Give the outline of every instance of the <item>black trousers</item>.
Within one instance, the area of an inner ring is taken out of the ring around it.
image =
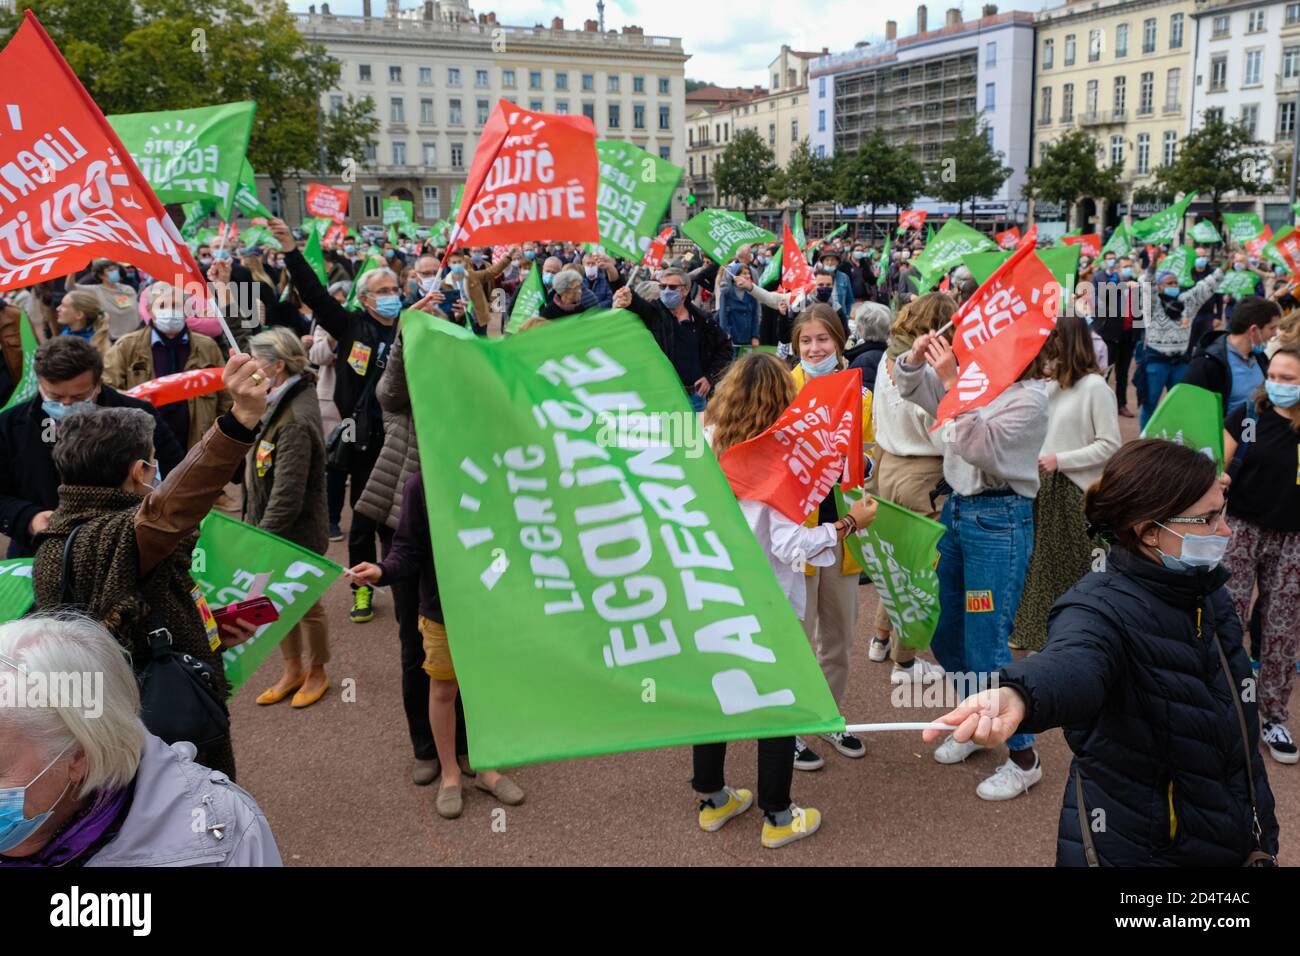
[[[351,522],[348,537],[348,561],[350,567],[362,562],[376,563],[376,553],[375,539],[377,535],[385,554],[395,531],[385,525],[357,512],[356,505],[365,488],[378,456],[379,449],[377,445],[371,453],[356,457],[349,472],[351,483],[349,491],[349,501],[352,508]]]
[[[1127,396],[1129,381],[1129,370],[1134,352],[1138,334],[1136,330],[1129,329],[1123,331],[1119,339],[1111,351],[1110,358],[1115,370],[1115,385],[1118,407],[1123,408],[1127,407]]]
[[[340,524],[344,501],[346,496],[348,475],[346,471],[326,466],[326,481],[328,518],[331,524]]]
[[[418,628],[418,582],[414,578],[394,582],[392,592],[399,628],[402,701],[415,758],[422,760],[438,759],[429,719],[429,678],[423,668],[424,656],[422,637]],[[455,704],[457,720],[456,727],[456,751],[458,755],[468,755],[463,706],[458,692]]]
[[[783,737],[758,740],[758,769],[757,802],[762,811],[775,813],[787,810],[791,804],[790,789],[793,775],[794,737]],[[721,790],[726,784],[724,770],[727,743],[693,745],[693,788],[697,793],[711,794]]]

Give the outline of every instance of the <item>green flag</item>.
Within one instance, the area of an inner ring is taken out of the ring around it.
[[[1221,473],[1224,467],[1223,424],[1223,407],[1221,395],[1191,384],[1181,383],[1170,389],[1157,407],[1142,432],[1140,437],[1163,439],[1198,450],[1215,460]]]
[[[258,198],[256,186],[255,172],[246,157],[241,167],[238,184],[234,198],[234,206],[239,213],[249,217],[261,217],[272,218],[272,213]]]
[[[998,246],[993,240],[954,218],[946,221],[939,231],[927,243],[923,251],[912,260],[918,274],[919,292],[925,292],[948,270],[962,261],[963,257],[969,253],[997,250]]]
[[[1292,271],[1291,266],[1277,250],[1275,241],[1289,230],[1285,230],[1281,233],[1277,234],[1265,244],[1260,254],[1260,259],[1266,259],[1272,262],[1276,265],[1282,266],[1285,271],[1283,275],[1290,275]]]
[[[890,232],[886,229],[884,244],[880,255],[882,279],[887,274],[890,260],[891,237]]]
[[[1257,213],[1224,213],[1222,217],[1229,241],[1241,246],[1253,239],[1263,230],[1263,225]]]
[[[1254,295],[1259,278],[1256,273],[1249,271],[1230,271],[1225,274],[1223,279],[1216,288],[1216,292],[1239,299]]]
[[[1033,253],[1052,274],[1060,285],[1072,291],[1076,285],[1075,278],[1078,273],[1078,260],[1082,249],[1078,246],[1063,246],[1042,249],[1036,248]],[[1011,250],[966,254],[962,259],[976,281],[981,285],[991,277],[996,268],[1013,255]]]
[[[284,539],[214,511],[202,521],[190,571],[214,609],[248,598],[255,584],[263,584],[260,592],[271,600],[281,615],[277,621],[265,626],[257,635],[241,645],[223,651],[222,657],[232,696],[245,684],[261,663],[274,652],[282,639],[344,571],[332,561]]]
[[[668,212],[674,193],[683,174],[683,169],[630,143],[611,140],[596,140],[599,165],[599,185],[597,197],[597,216],[601,244],[609,254],[636,262],[643,258]]]
[[[1103,248],[1102,253],[1112,252],[1119,257],[1125,257],[1130,255],[1132,251],[1132,244],[1127,224],[1120,223],[1113,231],[1111,236]]]
[[[232,218],[235,195],[238,189],[256,108],[254,102],[238,102],[199,108],[116,115],[107,118],[146,180],[163,203],[182,203],[204,196],[216,199],[221,218],[228,221]]]
[[[794,222],[792,228],[792,235],[796,243],[801,250],[805,248],[807,244],[807,240],[803,223],[802,210],[800,209],[795,212]]]
[[[329,218],[321,217],[308,217],[303,219],[300,228],[305,232],[310,233],[314,231],[322,237],[335,222]]]
[[[1212,221],[1203,219],[1193,225],[1189,234],[1196,243],[1205,244],[1217,244],[1222,242],[1222,238]]]
[[[181,236],[188,241],[196,238],[200,232],[202,222],[215,211],[217,200],[206,198],[183,204],[182,209],[186,217],[180,228]]]
[[[639,320],[621,310],[593,310],[528,334],[487,340],[413,310],[403,314],[404,343],[412,367],[438,367],[439,374],[410,377],[412,409],[422,456],[429,525],[448,633],[476,767],[491,768],[649,748],[843,730],[844,726],[805,636],[715,460],[701,441],[678,375]]]
[[[6,410],[30,399],[37,393],[37,382],[33,366],[38,343],[30,321],[24,307],[20,315],[20,337],[23,355],[21,375],[10,397],[0,411]]]
[[[926,241],[927,245],[934,240],[935,234],[931,223],[927,223],[926,227],[927,231],[926,236]]]
[[[385,266],[386,262],[382,256],[368,255],[354,276],[352,284],[344,307],[348,309],[355,309],[360,307],[357,300],[360,277],[373,268]]]
[[[302,255],[311,266],[322,286],[327,286],[328,282],[320,235],[313,229],[309,236]]]
[[[878,507],[875,519],[868,528],[846,538],[846,545],[855,559],[871,579],[899,640],[906,648],[925,649],[930,645],[940,615],[939,584],[935,568],[938,560],[937,547],[946,530],[943,524],[876,496]],[[841,518],[861,495],[860,490],[844,492],[836,485],[836,502]]]
[[[773,243],[778,240],[774,234],[753,224],[738,214],[720,209],[709,209],[693,217],[681,226],[682,233],[702,249],[706,256],[721,264],[729,263],[741,245],[756,243]]]
[[[1292,202],[1291,206],[1293,213],[1296,217],[1300,217],[1300,201],[1297,202],[1293,203]]]
[[[257,245],[279,247],[278,242],[267,227],[261,226],[247,226],[240,234],[240,241],[245,248]],[[313,230],[312,235],[319,239],[319,234]]]
[[[768,263],[760,277],[759,283],[761,287],[768,288],[780,280],[782,271],[783,246],[778,246],[775,253]]]
[[[396,228],[395,224],[390,224],[388,234],[388,242],[396,246],[400,240],[396,232]]]
[[[34,603],[34,593],[31,575],[33,558],[0,560],[0,624],[21,618],[28,612]]]
[[[535,260],[531,265],[527,276],[516,296],[506,330],[507,334],[514,334],[524,322],[538,314],[545,301],[545,287],[537,264]]]
[[[382,223],[388,225],[409,222],[413,220],[413,201],[392,197],[387,197],[382,200]]]
[[[1178,278],[1179,285],[1184,288],[1189,287],[1193,284],[1191,275],[1193,254],[1191,247],[1183,245],[1174,249],[1159,262],[1157,266],[1158,271],[1162,270],[1174,273]]]
[[[1196,197],[1197,193],[1191,192],[1170,206],[1150,217],[1133,223],[1130,227],[1131,236],[1149,244],[1173,243],[1180,232],[1187,208]]]

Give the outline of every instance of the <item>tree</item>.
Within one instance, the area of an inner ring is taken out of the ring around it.
[[[1103,199],[1118,201],[1121,195],[1120,179],[1122,165],[1100,166],[1099,161],[1100,146],[1094,138],[1082,129],[1074,128],[1047,147],[1038,164],[1029,168],[1024,193],[1028,198],[1067,205],[1071,221],[1075,205],[1084,198]]]
[[[1255,139],[1243,120],[1228,122],[1222,118],[1221,111],[1206,110],[1203,125],[1185,138],[1172,164],[1160,167],[1156,173],[1156,180],[1163,192],[1171,194],[1196,192],[1211,199],[1215,223],[1222,224],[1221,201],[1227,194],[1256,195],[1271,176],[1271,166],[1264,144]]]
[[[810,146],[809,141],[807,137],[798,144],[785,168],[775,170],[766,184],[767,200],[776,206],[788,201],[792,208],[803,208],[812,203],[829,200],[833,197],[832,160],[815,155]]]
[[[766,194],[768,183],[775,169],[772,151],[753,129],[738,131],[714,164],[714,179],[719,197],[728,197],[740,203],[747,218],[750,206]]]
[[[31,7],[103,113],[112,114],[187,108],[237,101],[255,100],[257,109],[248,155],[254,170],[267,175],[282,194],[284,180],[296,170],[319,169],[323,144],[325,170],[341,174],[347,158],[359,159],[379,126],[369,98],[358,101],[351,97],[337,111],[321,119],[320,93],[336,86],[341,66],[319,45],[306,42],[283,1],[253,4],[247,0],[28,0],[16,9],[0,10],[0,43],[7,42],[22,21],[22,7]]]
[[[945,148],[945,156],[927,170],[928,193],[937,198],[958,204],[958,219],[961,220],[965,203],[969,201],[973,207],[975,200],[995,195],[1011,174],[1011,168],[1003,164],[1004,154],[993,149],[987,135],[986,127],[976,116],[959,121],[955,136]]]
[[[925,182],[924,172],[908,148],[892,146],[882,128],[876,128],[854,153],[837,154],[836,194],[839,201],[846,206],[869,205],[873,223],[877,206],[892,206],[899,210],[909,207],[923,191]]]

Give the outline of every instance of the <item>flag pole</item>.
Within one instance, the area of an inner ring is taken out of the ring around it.
[[[895,722],[891,723],[876,723],[846,724],[845,732],[854,734],[887,731],[900,731],[935,730],[954,731],[958,725],[951,725],[938,722]]]

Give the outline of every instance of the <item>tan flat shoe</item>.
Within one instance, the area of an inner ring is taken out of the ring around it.
[[[438,814],[445,819],[454,819],[461,815],[463,808],[463,802],[462,789],[460,785],[439,788],[435,800],[435,808]]]
[[[426,786],[432,783],[440,775],[440,763],[438,758],[427,760],[415,759],[412,770],[412,782],[418,786]]]
[[[301,688],[306,679],[307,675],[304,671],[297,680],[281,690],[276,686],[268,689],[256,698],[256,703],[260,705],[271,705],[281,701]]]
[[[493,787],[486,784],[482,776],[475,778],[475,787],[490,793],[503,804],[515,806],[523,803],[525,798],[523,790],[510,778],[502,773]]]
[[[315,690],[310,692],[299,690],[294,696],[291,702],[292,708],[305,708],[319,701],[330,688],[330,684],[327,677],[323,684]]]

